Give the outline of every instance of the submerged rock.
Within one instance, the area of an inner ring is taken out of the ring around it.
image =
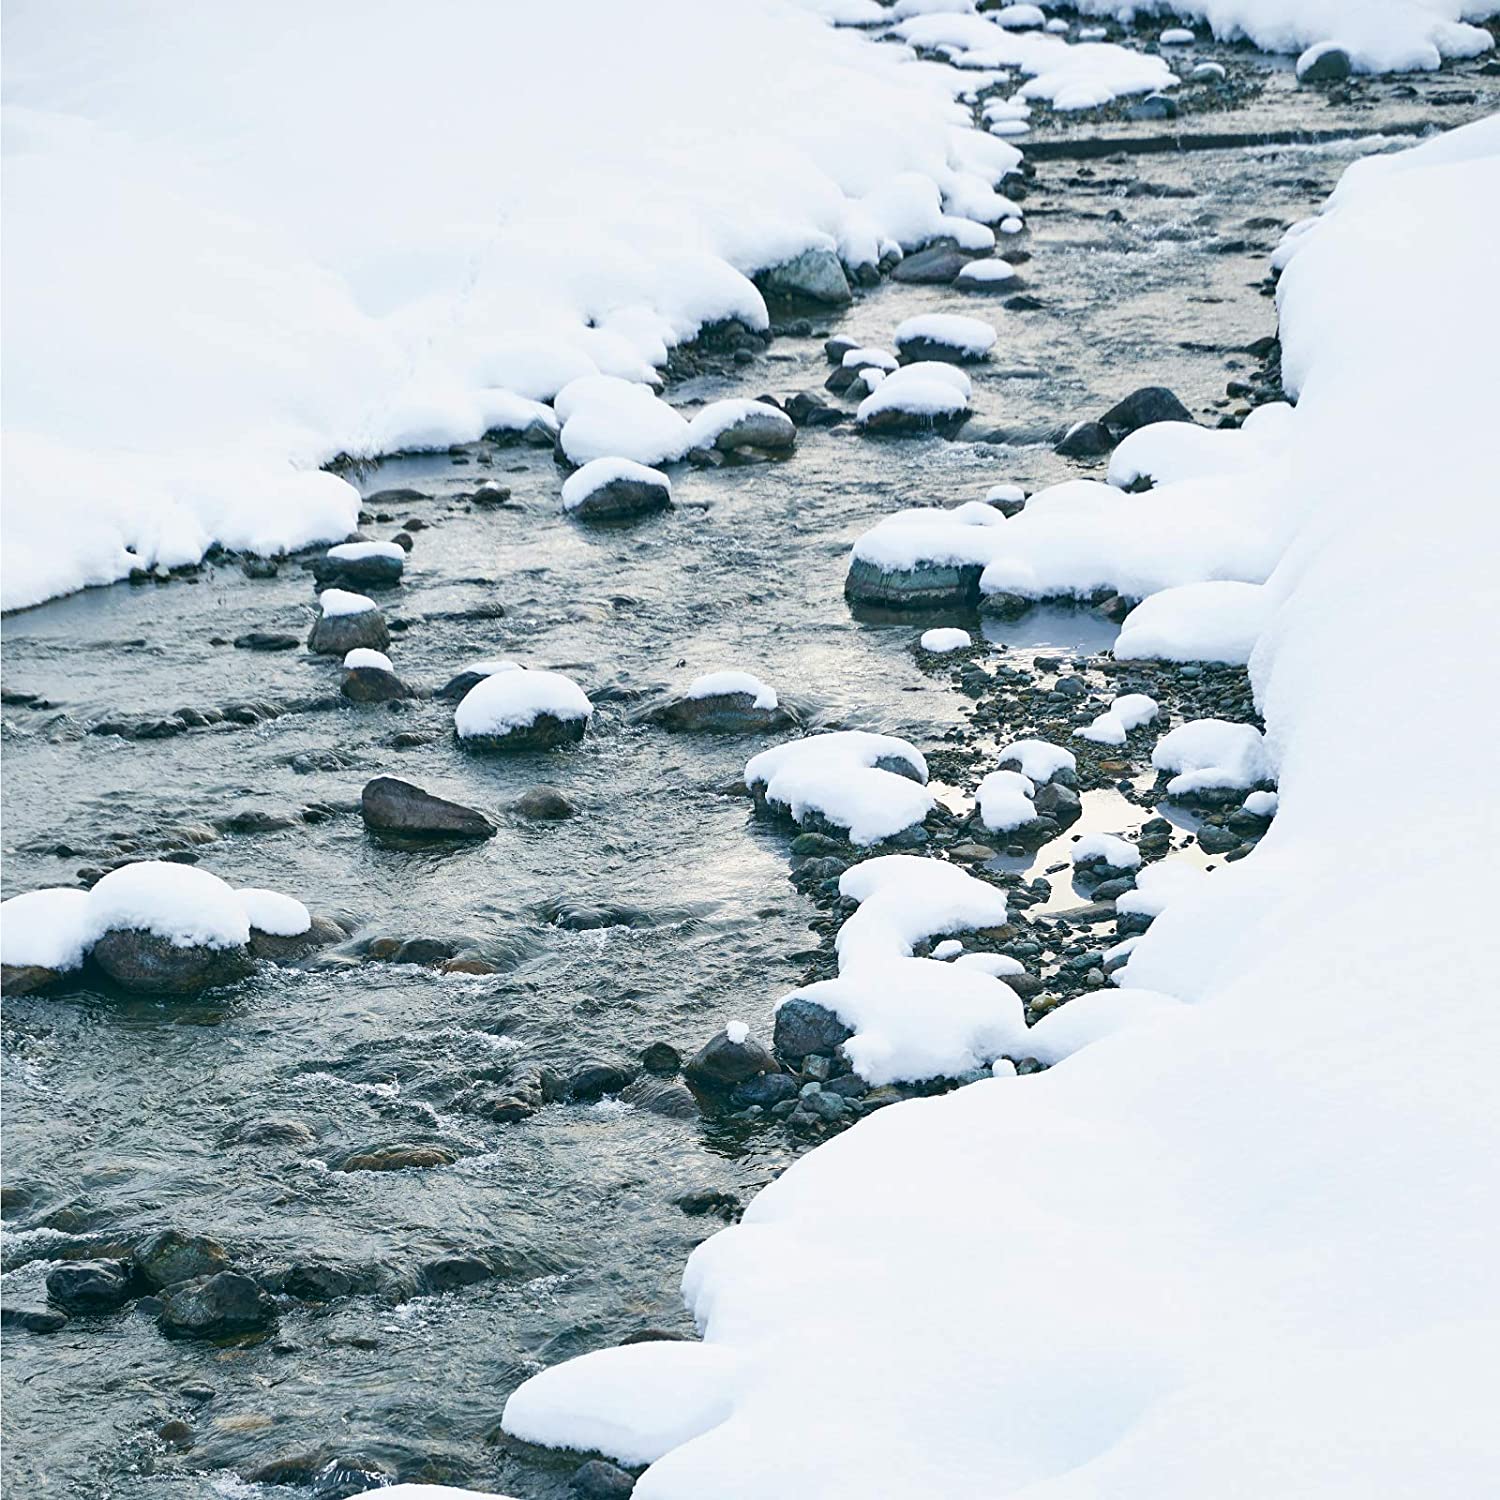
[[[120,929],[105,933],[92,947],[91,959],[112,981],[134,992],[168,995],[186,995],[236,983],[253,972],[254,961],[247,946],[214,947],[202,946],[180,946],[154,933],[139,929]]]
[[[762,271],[754,278],[763,295],[775,299],[808,301],[831,306],[841,306],[852,302],[852,294],[847,277],[838,256],[831,249],[810,249],[790,260]]]
[[[264,1331],[276,1320],[275,1303],[251,1277],[232,1269],[178,1283],[164,1292],[157,1324],[167,1337],[214,1339]]]
[[[60,971],[37,965],[2,965],[0,969],[0,993],[9,996],[18,996],[34,993],[62,978]]]
[[[361,796],[361,813],[366,826],[379,832],[400,834],[407,837],[437,839],[488,839],[496,833],[496,826],[479,811],[431,794],[411,783],[392,777],[379,777],[366,784]]]
[[[448,1148],[430,1144],[396,1144],[353,1153],[346,1158],[338,1170],[348,1173],[366,1171],[388,1171],[431,1168],[450,1165],[458,1159],[456,1153]]]
[[[521,794],[512,805],[514,811],[521,816],[534,821],[559,821],[575,817],[579,809],[566,795],[556,788],[545,785],[538,785]]]
[[[58,1266],[47,1274],[46,1285],[49,1300],[69,1314],[85,1314],[111,1311],[123,1305],[130,1298],[130,1280],[126,1268],[113,1259],[69,1262]]]
[[[571,1102],[592,1102],[611,1094],[617,1094],[636,1077],[637,1070],[632,1064],[607,1061],[592,1061],[576,1069],[567,1079],[564,1088],[565,1097]]]
[[[213,1275],[230,1267],[230,1258],[223,1245],[208,1236],[184,1233],[175,1229],[166,1229],[153,1234],[135,1248],[132,1259],[138,1276],[151,1288],[159,1290],[180,1282]]]

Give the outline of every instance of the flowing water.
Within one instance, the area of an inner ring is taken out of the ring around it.
[[[489,976],[354,961],[260,970],[237,988],[193,1004],[75,991],[8,1000],[4,1019],[6,1300],[38,1298],[50,1250],[119,1242],[168,1224],[212,1234],[257,1268],[318,1258],[397,1282],[440,1257],[489,1251],[509,1274],[437,1296],[354,1295],[322,1306],[286,1304],[273,1339],[227,1348],[164,1341],[150,1317],[128,1311],[5,1340],[6,1488],[18,1496],[344,1496],[368,1473],[469,1483],[535,1499],[563,1495],[575,1460],[515,1448],[497,1430],[504,1397],[537,1367],[650,1330],[691,1334],[676,1288],[685,1256],[716,1224],[673,1203],[700,1188],[749,1197],[801,1148],[780,1129],[741,1133],[621,1102],[554,1106],[509,1125],[456,1111],[464,1087],[519,1060],[561,1068],[667,1041],[687,1054],[735,1017],[765,1038],[773,1003],[801,974],[814,908],[787,883],[788,830],[758,821],[732,788],[757,740],[669,734],[638,719],[640,706],[705,670],[744,666],[771,681],[813,726],[881,729],[931,749],[963,724],[964,698],[915,659],[918,628],[972,617],[855,618],[841,596],[847,549],[859,532],[898,506],[976,498],[998,480],[1035,486],[1092,470],[1031,445],[974,441],[995,431],[1037,439],[1145,384],[1165,384],[1202,412],[1252,360],[1234,351],[1275,328],[1262,288],[1276,227],[1312,211],[1349,155],[1335,148],[1043,163],[1031,190],[1022,274],[1043,308],[1016,313],[981,295],[886,283],[807,337],[782,335],[755,362],[676,383],[672,401],[822,388],[824,332],[885,345],[901,317],[935,309],[991,316],[1002,334],[992,363],[976,372],[976,415],[958,440],[866,441],[849,427],[804,431],[789,462],[675,474],[676,511],[627,527],[584,529],[561,516],[551,453],[479,444],[460,453],[392,459],[359,476],[366,493],[405,485],[425,493],[364,528],[378,538],[421,519],[402,587],[379,600],[397,630],[390,653],[406,681],[437,687],[469,660],[504,656],[569,672],[599,705],[589,736],[576,751],[480,758],[457,751],[447,703],[340,704],[333,659],[239,650],[227,643],[249,630],[307,632],[315,589],[296,561],[259,580],[227,564],[166,585],[93,590],[7,620],[6,686],[51,704],[5,708],[5,894],[77,880],[77,870],[160,853],[179,830],[251,811],[266,825],[193,846],[201,866],[238,884],[272,885],[352,924],[358,938],[440,936],[498,966]],[[478,847],[404,852],[371,842],[354,807],[364,781],[386,772],[491,812],[501,832]],[[1047,608],[984,633],[1023,666],[1037,650],[1102,651],[1114,632],[1092,612]],[[291,706],[277,717],[142,742],[86,732],[93,724],[247,701]],[[353,1148],[394,1141],[440,1141],[460,1153],[447,1169],[345,1174],[330,1167]],[[535,783],[555,784],[582,808],[570,822],[528,823],[505,809]],[[462,498],[483,477],[512,486],[512,508],[474,509]],[[245,1144],[242,1128],[267,1119],[302,1123],[298,1139]],[[192,1446],[176,1449],[155,1435],[174,1416],[192,1424]],[[1190,197],[1125,197],[1136,179],[1191,191]]]

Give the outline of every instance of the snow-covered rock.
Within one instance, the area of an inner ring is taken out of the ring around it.
[[[981,824],[991,832],[1010,833],[1037,819],[1034,805],[1035,785],[1030,778],[1018,771],[1002,769],[985,774],[976,790],[976,804]]]
[[[1135,606],[1123,621],[1113,651],[1117,660],[1154,659],[1183,662],[1200,661],[1246,664],[1269,617],[1271,595],[1259,584],[1219,580],[1183,585],[1148,596]]]
[[[338,589],[328,589],[319,595],[320,612],[309,635],[308,648],[316,654],[344,657],[351,651],[360,648],[382,651],[390,644],[389,632],[383,615],[374,601],[366,596]]]
[[[929,313],[909,317],[897,326],[894,335],[895,352],[903,365],[921,361],[940,361],[956,363],[969,363],[986,358],[999,337],[991,323],[958,314]]]
[[[600,458],[625,459],[646,467],[683,459],[691,445],[688,422],[646,385],[609,376],[588,376],[567,385],[558,395],[554,406],[562,422],[558,445],[569,462],[580,467]]]
[[[947,654],[955,651],[969,649],[972,645],[972,638],[967,630],[951,628],[934,628],[923,632],[919,640],[920,649],[930,654]]]
[[[19,895],[0,903],[0,988],[8,995],[27,994],[53,982],[62,974],[80,968],[91,941],[88,896],[84,891],[61,887],[43,889]]]
[[[935,859],[910,855],[885,855],[855,863],[839,879],[840,894],[859,903],[857,911],[844,922],[835,941],[841,972],[912,955],[916,947],[937,935],[1003,926],[1008,916],[1004,889],[980,880],[956,865]]]
[[[997,758],[1000,767],[1014,766],[1034,784],[1043,785],[1058,779],[1068,786],[1076,783],[1076,757],[1064,747],[1033,738],[1011,742],[1001,749]]]
[[[958,273],[953,284],[960,289],[988,292],[1009,292],[1019,289],[1022,279],[1008,262],[998,259],[983,259],[968,262]]]
[[[592,703],[575,681],[559,673],[538,670],[498,671],[482,679],[468,691],[454,712],[456,737],[465,748],[484,751],[545,749],[581,741],[593,712]]]
[[[568,477],[562,488],[563,511],[582,519],[616,520],[670,507],[672,503],[671,481],[665,473],[627,458],[605,457],[590,460]]]
[[[1074,731],[1076,736],[1096,743],[1114,746],[1124,745],[1129,732],[1154,720],[1159,712],[1159,704],[1148,695],[1136,693],[1117,696],[1106,711],[1098,716],[1088,725]]]
[[[1075,867],[1101,869],[1111,872],[1125,872],[1137,870],[1142,862],[1142,856],[1136,845],[1117,835],[1102,833],[1084,834],[1077,839],[1070,852],[1071,862]]]
[[[394,587],[401,581],[406,558],[404,549],[394,542],[347,542],[330,548],[323,557],[315,560],[313,566],[314,577],[319,584],[336,585],[357,591],[369,588],[377,589]]]
[[[724,454],[747,450],[783,455],[791,451],[796,441],[796,426],[784,412],[764,401],[737,398],[712,402],[701,410],[689,423],[689,446],[695,450],[715,450]]]
[[[762,732],[789,721],[790,715],[782,708],[775,689],[751,673],[729,669],[705,674],[693,680],[681,695],[653,710],[651,717],[671,729],[732,733]]]
[[[792,741],[757,754],[746,764],[744,780],[758,804],[806,826],[826,826],[845,834],[852,844],[865,845],[888,839],[920,823],[936,802],[926,788],[927,770],[924,758],[903,739],[860,731],[835,731]]]
[[[909,364],[882,379],[860,403],[855,420],[861,431],[872,434],[952,433],[968,417],[971,389],[967,377],[954,366],[935,360]],[[963,377],[959,382],[950,377],[955,374]],[[870,371],[863,375],[868,385]]]
[[[994,524],[1003,518],[992,508],[972,501],[951,509],[913,509],[889,515],[859,537],[852,550],[844,592],[853,600],[897,607],[923,608],[974,603],[983,568],[995,552]]]
[[[1209,718],[1191,721],[1168,732],[1157,743],[1152,753],[1152,766],[1160,772],[1174,773],[1165,787],[1169,796],[1182,800],[1213,803],[1241,801],[1235,794],[1255,787],[1257,783],[1271,779],[1272,766],[1262,734],[1253,725]]]

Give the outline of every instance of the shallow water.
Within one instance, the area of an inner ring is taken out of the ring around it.
[[[571,672],[599,704],[590,736],[573,752],[476,759],[454,747],[448,703],[302,708],[260,723],[143,742],[85,733],[94,722],[251,700],[294,704],[338,693],[333,659],[215,645],[253,629],[307,632],[315,589],[295,562],[263,581],[226,566],[165,586],[113,587],[53,603],[7,621],[6,687],[44,694],[54,708],[5,708],[5,894],[74,880],[77,869],[159,852],[167,831],[249,809],[291,817],[291,827],[221,837],[197,848],[202,866],[238,884],[271,884],[374,935],[447,937],[501,965],[492,977],[446,976],[412,966],[270,968],[208,1003],[156,1003],[81,992],[7,1001],[3,1036],[7,1185],[35,1190],[5,1233],[7,1299],[37,1291],[58,1230],[126,1236],[169,1224],[211,1233],[254,1265],[314,1256],[401,1275],[448,1253],[503,1250],[512,1274],[461,1291],[399,1302],[371,1295],[283,1313],[276,1340],[228,1349],[165,1342],[150,1319],[129,1312],[6,1340],[7,1487],[77,1497],[346,1495],[364,1471],[560,1497],[576,1461],[516,1449],[497,1433],[504,1397],[535,1368],[650,1328],[690,1334],[676,1291],[684,1256],[717,1222],[685,1215],[672,1199],[703,1187],[748,1197],[799,1149],[777,1129],[748,1136],[623,1105],[551,1106],[519,1125],[457,1113],[452,1099],[470,1080],[515,1058],[562,1068],[667,1040],[687,1054],[735,1017],[765,1037],[774,1000],[800,976],[814,909],[786,881],[788,830],[758,822],[731,787],[758,741],[670,735],[634,717],[651,696],[712,668],[743,666],[769,679],[813,726],[876,728],[930,749],[963,722],[964,699],[915,661],[918,629],[971,616],[854,618],[841,596],[847,546],[879,516],[900,506],[975,498],[999,480],[1036,486],[1092,469],[1057,458],[1040,438],[1146,384],[1166,384],[1205,415],[1275,315],[1260,290],[1275,229],[1245,230],[1246,218],[1296,219],[1314,208],[1349,154],[1325,149],[1041,165],[1029,197],[1023,275],[1044,309],[1009,313],[995,297],[887,283],[818,328],[882,345],[907,314],[942,309],[993,317],[1002,334],[992,365],[976,372],[976,415],[958,441],[868,441],[846,428],[806,431],[788,463],[674,474],[677,510],[631,527],[588,531],[562,518],[551,454],[495,447],[385,462],[360,478],[366,492],[410,484],[433,496],[392,513],[423,520],[401,589],[382,595],[399,673],[434,688],[471,659],[506,656]],[[405,853],[372,843],[352,807],[365,780],[387,772],[496,814],[500,835],[476,848]],[[822,388],[822,338],[779,337],[754,364],[680,383],[674,401]],[[982,632],[1022,666],[1039,650],[1099,652],[1114,633],[1096,614],[1050,608]],[[442,1140],[462,1153],[450,1169],[345,1175],[327,1167],[350,1149],[402,1140]],[[530,824],[505,812],[508,799],[538,781],[560,786],[584,811],[563,824]],[[313,1147],[235,1144],[236,1127],[272,1117],[305,1122]],[[1087,825],[1120,832],[1143,814],[1122,798],[1091,794]],[[473,510],[460,497],[486,476],[513,486],[514,508]],[[197,1429],[190,1452],[169,1452],[154,1429],[179,1414]],[[1193,198],[1124,198],[1134,179],[1193,188]],[[284,1458],[286,1485],[236,1479]],[[974,440],[996,428],[1033,439],[1019,447]],[[1058,862],[1055,847],[1012,866],[1037,873]],[[1063,875],[1044,911],[1080,900]],[[215,1389],[202,1405],[181,1393],[196,1382]],[[393,735],[431,735],[398,750]]]

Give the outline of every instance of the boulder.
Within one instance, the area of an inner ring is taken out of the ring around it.
[[[210,1276],[230,1267],[230,1258],[223,1245],[208,1236],[184,1233],[175,1229],[166,1229],[153,1234],[135,1248],[132,1258],[137,1275],[153,1290],[160,1290],[179,1282]]]
[[[188,995],[241,981],[253,971],[254,961],[247,946],[220,947],[180,946],[154,933],[139,929],[123,929],[107,932],[92,946],[91,959],[112,981],[135,993],[170,995]]]
[[[419,1143],[384,1146],[350,1154],[338,1169],[344,1172],[424,1169],[454,1164],[458,1155],[447,1147]]]
[[[777,1072],[759,1074],[732,1086],[728,1102],[735,1111],[757,1106],[767,1111],[784,1100],[792,1099],[798,1094],[799,1086],[796,1080],[786,1073]]]
[[[87,1260],[62,1263],[47,1274],[46,1283],[48,1299],[68,1314],[85,1314],[111,1311],[123,1305],[130,1297],[130,1278],[127,1270],[120,1262],[111,1260]]]
[[[567,514],[582,520],[620,520],[672,507],[671,482],[667,475],[653,468],[626,460],[606,457],[593,460],[571,475],[563,486],[562,503]]]
[[[396,834],[411,838],[438,839],[487,839],[496,833],[496,825],[476,810],[431,794],[408,782],[392,777],[377,777],[364,787],[361,797],[361,813],[367,827],[378,832]]]
[[[835,1013],[823,1006],[804,998],[794,997],[783,1002],[776,1011],[773,1040],[776,1051],[788,1059],[797,1060],[810,1055],[832,1055],[844,1041],[853,1035],[853,1030],[842,1022]]]
[[[61,972],[38,965],[0,965],[0,993],[9,996],[19,996],[33,993],[46,987],[61,978]]]
[[[408,694],[406,687],[394,672],[383,668],[371,666],[355,666],[346,670],[341,689],[343,696],[351,701],[361,703],[379,703],[405,698]]]
[[[1136,390],[1108,410],[1099,422],[1113,433],[1124,435],[1144,426],[1163,421],[1194,422],[1191,413],[1169,389],[1157,385]]]
[[[311,630],[307,646],[314,654],[344,656],[352,649],[366,648],[384,651],[390,644],[389,630],[383,615],[379,610],[371,609],[354,613],[333,615],[321,614]]]
[[[711,1093],[720,1093],[760,1074],[779,1072],[775,1058],[762,1044],[747,1037],[737,1041],[732,1039],[727,1031],[720,1031],[683,1068],[684,1079],[696,1090]]]
[[[905,257],[892,271],[891,280],[916,284],[948,284],[953,282],[965,265],[977,257],[973,254],[945,245],[933,245]]]
[[[1054,451],[1059,455],[1076,458],[1089,458],[1102,456],[1110,452],[1114,445],[1114,440],[1109,429],[1102,422],[1082,421],[1072,425],[1055,445]]]
[[[521,794],[511,806],[518,815],[534,821],[558,821],[570,818],[577,814],[578,808],[566,795],[556,788],[545,785],[538,785]]]
[[[252,927],[249,950],[253,958],[266,960],[275,963],[294,963],[322,948],[343,942],[348,935],[336,922],[324,916],[314,915],[306,932],[292,935],[271,934]]]
[[[828,306],[842,306],[852,302],[852,294],[846,274],[835,252],[829,249],[810,249],[790,260],[762,271],[754,278],[758,287],[767,298],[785,301],[808,301]]]
[[[165,1291],[158,1319],[159,1328],[167,1337],[216,1339],[261,1332],[270,1327],[276,1317],[274,1301],[250,1276],[232,1270],[226,1270],[176,1284]]]
[[[540,711],[530,723],[516,726],[502,733],[461,735],[458,742],[466,749],[482,752],[499,751],[522,751],[552,749],[578,743],[584,738],[588,720],[581,718],[560,718],[550,713]]]
[[[681,1055],[676,1048],[664,1042],[649,1043],[642,1051],[640,1057],[641,1064],[650,1073],[661,1076],[672,1076],[680,1071],[682,1063]]]
[[[796,440],[796,425],[787,413],[765,402],[756,401],[743,403],[738,415],[714,434],[711,447],[721,453],[732,453],[747,449],[779,454],[790,452],[794,448]]]

